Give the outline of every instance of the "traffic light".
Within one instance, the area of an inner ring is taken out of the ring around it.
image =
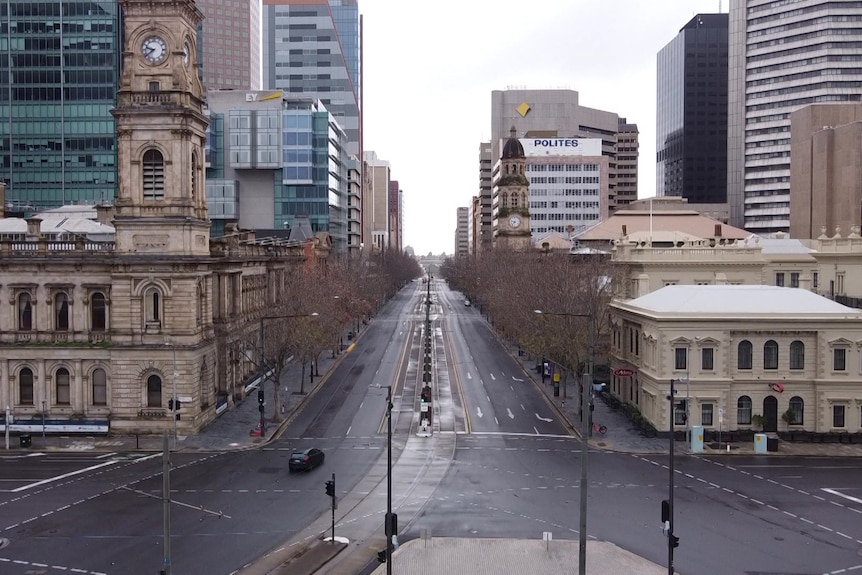
[[[260,388],[259,387],[257,397],[258,395],[258,403],[261,405],[265,404],[264,403],[264,392],[262,388]]]
[[[397,535],[398,530],[397,527],[397,514],[393,513],[388,513],[386,517],[386,524],[385,529],[387,538],[391,539],[392,535]]]
[[[675,535],[670,535],[670,539],[672,548],[677,548],[679,545],[679,537],[673,536]]]
[[[331,480],[327,480],[325,485],[326,495],[330,496],[331,497],[335,497],[335,485],[334,481]]]
[[[174,411],[174,402],[173,398],[170,398],[168,401],[168,407],[170,411]]]
[[[664,524],[670,520],[670,507],[669,500],[663,500],[661,503],[661,522]]]
[[[387,557],[387,553],[385,549],[383,550],[378,551],[377,556],[379,564],[380,563],[386,563]]]

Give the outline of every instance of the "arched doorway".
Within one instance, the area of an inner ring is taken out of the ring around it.
[[[763,419],[764,417],[763,428],[763,432],[777,432],[778,412],[778,405],[777,398],[771,395],[764,398],[763,405]]]

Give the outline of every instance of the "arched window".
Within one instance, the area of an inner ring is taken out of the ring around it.
[[[19,399],[19,404],[24,405],[34,405],[34,377],[31,368],[26,368],[21,369],[18,375]]]
[[[162,379],[157,375],[150,375],[147,380],[147,407],[155,408],[162,406]]]
[[[751,342],[747,340],[743,340],[738,345],[738,370],[752,370],[752,346]]]
[[[200,390],[200,404],[202,410],[209,406],[209,397],[210,397],[208,385],[209,375],[206,360],[201,362],[200,373],[200,380],[199,384]]]
[[[107,311],[106,298],[104,294],[98,292],[91,295],[90,308],[91,330],[98,331],[106,330],[107,324]]]
[[[796,340],[790,343],[790,370],[800,370],[804,369],[804,343],[798,340]]]
[[[91,377],[92,399],[92,404],[95,406],[103,406],[107,405],[107,379],[106,370],[99,368],[92,370]]]
[[[146,151],[143,157],[143,198],[146,200],[160,200],[164,198],[164,160],[162,154],[157,150],[151,149]]]
[[[787,424],[794,425],[802,425],[804,422],[804,402],[802,398],[798,396],[795,396],[790,399],[788,412],[790,416],[790,420]]]
[[[32,302],[30,294],[25,292],[18,295],[18,329],[21,331],[31,331],[33,328],[33,311]]]
[[[71,401],[70,392],[70,374],[68,370],[64,368],[59,368],[55,374],[55,382],[56,404],[59,405],[70,405]]]
[[[67,331],[69,328],[69,302],[67,294],[63,292],[58,292],[54,298],[54,326],[56,331]]]
[[[160,323],[162,317],[161,310],[162,300],[160,292],[157,288],[152,287],[146,290],[144,298],[144,302],[146,318],[147,323]]]
[[[778,370],[778,344],[773,340],[769,340],[764,344],[763,359],[764,369],[769,370]]]
[[[752,420],[752,402],[750,397],[743,395],[738,398],[737,405],[737,425],[750,425]]]

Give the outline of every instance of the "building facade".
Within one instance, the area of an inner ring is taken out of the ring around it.
[[[121,49],[117,2],[57,1],[42,2],[23,1],[0,3],[0,18],[6,28],[0,54],[0,156],[0,177],[6,184],[6,201],[13,210],[25,213],[75,202],[109,202],[113,200],[117,183],[117,143],[114,123],[109,110],[115,105]]]
[[[479,146],[479,193],[473,214],[474,215],[475,240],[473,253],[478,253],[491,248],[493,236],[492,220],[493,174],[494,159],[493,154],[493,148],[490,142],[482,142]]]
[[[465,207],[458,207],[456,211],[456,222],[454,247],[453,254],[457,257],[467,256],[469,252],[469,219],[469,208]]]
[[[329,232],[335,253],[346,253],[348,246],[349,179],[346,135],[326,108],[318,101],[291,97],[280,90],[252,92],[227,90],[208,93],[207,104],[212,126],[208,134],[207,195],[216,234],[222,234],[227,224],[236,223],[243,229],[282,230],[296,228],[298,218],[307,219],[312,233]]]
[[[601,141],[596,139],[553,138],[519,138],[526,157],[526,174],[529,181],[529,197],[530,229],[533,241],[550,232],[569,235],[583,231],[588,227],[608,217],[608,190],[610,185],[609,158],[601,154]]]
[[[389,184],[388,201],[388,226],[389,234],[388,245],[399,252],[403,249],[403,192],[397,180],[391,180]]]
[[[730,3],[729,21],[728,146],[728,199],[731,209],[731,223],[757,233],[790,230],[791,113],[804,106],[817,103],[858,102],[862,97],[862,30],[852,24],[862,18],[862,6],[851,0],[793,0],[782,2],[767,0],[738,0]]]
[[[530,183],[527,177],[527,160],[524,149],[513,128],[508,139],[502,147],[500,160],[494,166],[493,213],[494,247],[519,251],[527,250],[532,247],[530,227],[531,216],[529,207]]]
[[[859,150],[862,139],[862,104],[820,104],[802,107],[791,114],[791,155],[793,160],[790,172],[790,235],[796,238],[816,238],[826,233],[832,234],[837,230],[846,230],[862,225],[862,155]]]
[[[681,29],[679,34],[657,54],[656,196],[684,196],[690,204],[723,203],[727,201],[727,94],[728,14],[698,14]]]
[[[361,24],[357,0],[263,0],[263,85],[265,89],[282,89],[291,97],[318,99],[328,108],[347,134],[349,154],[362,157],[361,134]]]
[[[610,385],[612,394],[636,406],[647,421],[660,431],[669,431],[672,414],[675,430],[684,430],[687,423],[702,426],[709,434],[721,429],[727,432],[758,431],[815,434],[862,433],[862,352],[858,343],[862,338],[862,311],[844,306],[802,289],[768,286],[669,286],[633,300],[612,304],[611,369],[631,369],[632,376],[614,377]],[[676,380],[678,392],[672,408],[667,400],[671,380]]]
[[[207,90],[261,90],[261,7],[260,0],[197,0],[197,4],[204,16],[199,55],[201,72],[204,85]]]
[[[0,307],[0,403],[8,405],[20,425],[43,418],[55,425],[122,433],[161,433],[175,424],[181,434],[196,432],[245,395],[245,384],[259,368],[253,352],[257,343],[258,319],[279,303],[287,276],[308,256],[307,247],[262,246],[239,234],[211,241],[204,184],[204,165],[207,118],[204,112],[204,93],[196,67],[197,30],[203,17],[192,0],[120,0],[123,17],[124,70],[112,114],[117,125],[119,176],[112,218],[114,241],[83,239],[57,241],[42,234],[40,218],[28,218],[24,242],[0,242],[4,265],[0,273],[0,296],[6,305]],[[328,241],[313,245],[328,253]],[[181,419],[174,410],[177,400],[181,406]]]
[[[390,235],[388,226],[389,222],[389,191],[391,179],[391,169],[388,161],[380,159],[374,151],[366,151],[364,157],[363,213],[362,211],[364,247],[364,251],[384,251],[389,248]]]

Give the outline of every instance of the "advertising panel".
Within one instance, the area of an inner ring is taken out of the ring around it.
[[[598,138],[520,138],[519,140],[523,147],[526,157],[557,156],[602,156],[602,140]]]

